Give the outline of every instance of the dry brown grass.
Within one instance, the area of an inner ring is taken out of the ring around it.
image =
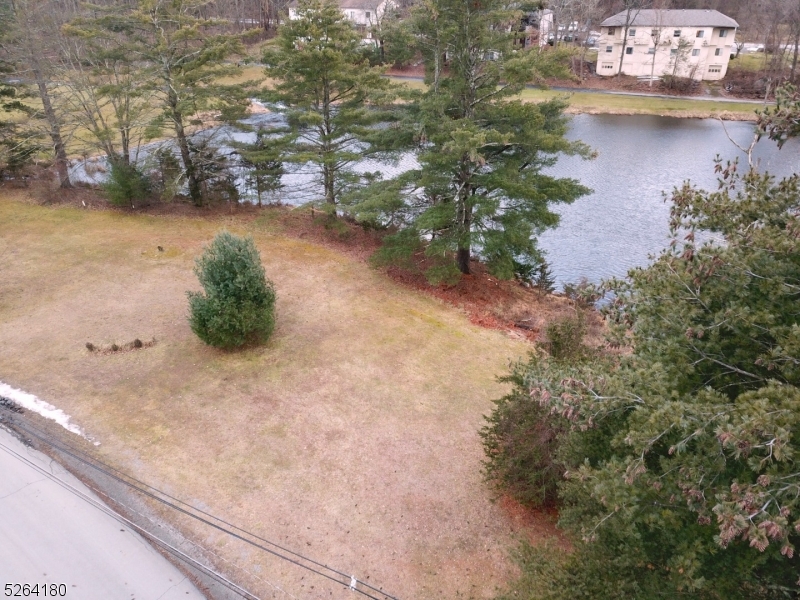
[[[492,501],[479,471],[482,452],[477,432],[492,400],[503,392],[494,378],[531,346],[500,331],[472,326],[464,313],[399,284],[335,249],[284,235],[265,220],[142,215],[33,204],[24,190],[0,189],[0,379],[35,394],[65,410],[98,441],[101,457],[142,479],[258,533],[371,582],[404,599],[490,597],[513,570],[506,553],[522,523]],[[268,346],[226,354],[203,345],[187,327],[185,291],[198,288],[191,266],[204,245],[222,228],[253,235],[278,293],[278,328]],[[265,597],[276,597],[267,580],[302,598],[341,597],[347,592],[274,559],[234,545],[211,531],[195,529],[192,535],[219,554],[258,575],[251,577],[218,565]],[[86,341],[103,347],[136,339],[158,341],[136,352],[90,353]],[[544,516],[536,523],[539,538],[555,530]]]

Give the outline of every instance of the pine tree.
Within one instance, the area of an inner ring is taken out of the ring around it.
[[[193,331],[207,344],[226,349],[236,348],[249,343],[263,343],[271,336],[275,323],[275,292],[273,284],[267,278],[252,237],[242,238],[223,231],[212,242],[196,262],[195,272],[203,289],[201,293],[188,292],[190,311],[190,324]]]
[[[0,56],[0,179],[4,175],[17,176],[24,166],[30,162],[41,149],[36,131],[24,126],[24,122],[35,115],[35,110],[24,100],[32,95],[21,82],[11,79],[12,83],[7,81],[15,69],[12,63]],[[14,15],[11,4],[0,0],[0,22],[10,23]],[[9,35],[9,29],[0,28],[0,48],[2,48],[4,41]]]
[[[397,226],[401,232],[388,238],[383,254],[393,259],[414,253],[423,239],[433,267],[427,272],[431,280],[449,280],[470,272],[470,260],[476,248],[496,277],[512,278],[515,262],[539,263],[540,257],[534,236],[558,223],[558,216],[548,208],[554,202],[568,203],[589,191],[572,179],[560,179],[542,174],[541,169],[554,163],[558,154],[590,155],[587,146],[564,139],[568,122],[563,113],[566,103],[562,100],[528,104],[512,98],[530,81],[561,70],[562,52],[515,51],[506,25],[518,16],[498,0],[477,3],[460,0],[426,0],[415,11],[416,30],[428,69],[430,86],[418,105],[409,107],[407,136],[395,136],[414,145],[420,167],[389,182],[379,182],[358,195],[353,210],[360,219],[373,219]],[[448,71],[443,70],[442,56],[446,48]]]
[[[586,363],[534,360],[515,374],[518,387],[508,405],[499,403],[485,432],[491,476],[555,489],[552,481],[526,475],[521,459],[534,455],[541,464],[558,463],[566,478],[559,486],[562,502],[560,524],[572,536],[573,551],[566,556],[527,548],[521,553],[523,576],[507,597],[558,600],[577,598],[621,598],[776,599],[800,595],[800,470],[796,459],[800,445],[800,235],[800,175],[778,181],[751,168],[741,174],[738,164],[718,161],[719,187],[714,192],[701,191],[687,184],[674,191],[671,225],[674,242],[649,267],[633,269],[625,280],[608,282],[607,289],[613,293],[605,309],[612,332],[625,334],[632,352]],[[800,106],[785,95],[780,106],[761,115],[760,130],[779,142],[796,135]],[[509,419],[526,423],[536,416],[564,434],[545,447],[509,428]],[[695,237],[699,231],[713,232],[719,237],[702,243]]]
[[[262,201],[265,194],[271,194],[279,190],[283,187],[281,179],[285,171],[283,167],[281,145],[279,141],[274,139],[267,131],[260,129],[256,134],[256,141],[252,144],[236,144],[240,158],[240,163],[246,171],[245,178],[246,183],[256,192],[258,206],[262,206]]]
[[[275,46],[267,48],[263,57],[267,76],[278,81],[264,97],[287,116],[287,127],[283,141],[288,146],[286,159],[296,163],[314,165],[320,175],[322,192],[325,204],[333,213],[344,192],[361,179],[351,167],[371,151],[371,146],[362,142],[373,132],[369,129],[386,117],[376,106],[391,99],[391,87],[379,67],[370,67],[367,53],[361,45],[359,36],[336,3],[330,0],[300,0],[297,9],[297,17],[282,26]]]

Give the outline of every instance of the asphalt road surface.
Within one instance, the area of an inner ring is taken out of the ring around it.
[[[25,598],[23,589],[14,584],[40,585],[36,595],[30,587],[26,597],[64,597],[75,600],[201,600],[205,598],[184,575],[127,525],[108,513],[113,512],[78,480],[44,454],[27,447],[6,430],[0,428],[0,600],[18,593]],[[47,584],[46,593],[42,592],[42,584]]]

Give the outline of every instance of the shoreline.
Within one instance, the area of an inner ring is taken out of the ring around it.
[[[711,119],[727,121],[754,122],[758,119],[755,112],[751,113],[745,113],[733,111],[725,111],[719,112],[713,111],[685,110],[663,111],[653,111],[632,109],[616,108],[605,108],[583,107],[571,105],[563,112],[570,115],[586,114],[595,115],[636,116],[642,115],[649,116],[669,117],[684,119]]]

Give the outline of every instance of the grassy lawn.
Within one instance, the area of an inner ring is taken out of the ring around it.
[[[739,57],[731,60],[728,67],[737,67],[745,70],[754,71],[758,71],[764,69],[766,64],[770,62],[773,56],[772,54],[766,54],[761,51],[756,53],[740,53]],[[792,56],[792,52],[786,52],[783,57],[785,66],[789,67],[791,64]]]
[[[620,114],[643,114],[689,116],[704,116],[713,117],[723,113],[735,113],[744,117],[752,116],[756,106],[748,103],[722,102],[622,95],[578,91],[569,93],[570,107],[573,112]],[[542,101],[558,96],[566,95],[563,91],[532,89],[524,89],[520,96],[523,100],[535,102]],[[404,84],[415,89],[425,89],[422,81],[399,78],[392,78],[395,82]]]
[[[489,598],[513,570],[506,554],[514,531],[505,509],[493,503],[480,475],[482,452],[477,432],[494,399],[504,391],[494,378],[530,347],[500,332],[472,326],[461,312],[398,285],[363,263],[325,247],[285,236],[271,219],[163,217],[34,205],[22,191],[0,190],[0,379],[62,408],[97,441],[100,457],[138,477],[233,522],[408,599]],[[192,261],[221,228],[253,235],[278,293],[278,325],[273,340],[265,347],[227,354],[203,345],[188,328],[186,290],[198,289]],[[245,551],[209,530],[187,530],[216,553],[259,576],[238,578],[263,597],[273,597],[269,581],[298,597],[342,597],[343,591],[270,557]],[[113,354],[88,353],[84,344],[124,344],[136,338],[158,340],[152,348]],[[545,520],[538,526],[546,536],[553,528]]]
[[[595,112],[647,114],[667,115],[673,113],[688,113],[697,112],[715,114],[726,112],[752,114],[757,106],[745,103],[721,102],[637,96],[632,96],[617,94],[606,94],[577,91],[569,94],[571,107],[579,112]],[[565,93],[548,90],[525,89],[521,94],[522,98],[531,101],[542,101]]]

